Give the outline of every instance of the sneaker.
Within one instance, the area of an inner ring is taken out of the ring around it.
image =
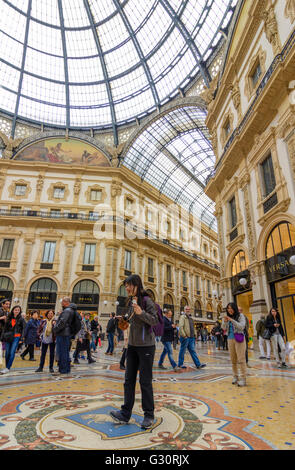
[[[1,374],[4,374],[9,373],[9,369],[6,368],[1,370]]]
[[[282,363],[279,367],[279,368],[284,369],[288,368],[286,364],[287,363]]]
[[[42,372],[43,372],[43,369],[39,367],[35,372],[37,373]]]
[[[20,354],[21,359],[24,360],[25,360],[25,356],[24,358],[23,354]]]
[[[49,368],[49,372],[52,373],[54,373],[54,371],[53,367],[51,368]]]
[[[173,368],[174,372],[177,372],[181,370],[181,368],[177,366],[176,366]]]
[[[122,414],[121,411],[112,411],[111,410],[110,415],[114,420],[116,423],[117,424],[128,424],[129,420],[130,419],[126,419]]]
[[[162,365],[159,364],[158,366],[160,369],[167,370],[167,368],[161,364]]]
[[[36,359],[32,358],[30,358],[29,361],[36,361]]]
[[[179,366],[181,370],[182,369],[187,369],[187,366],[181,365],[183,366]]]
[[[237,383],[239,387],[247,386],[246,385],[246,380],[244,379],[240,379]]]
[[[200,369],[206,367],[206,364],[201,364],[198,366],[195,367],[198,369]]]
[[[233,386],[234,385],[237,385],[238,384],[238,380],[235,376],[232,381]]]
[[[267,358],[264,356],[260,356],[259,359],[264,360]]]
[[[144,429],[148,429],[152,427],[154,422],[154,419],[148,418],[149,417],[144,417],[144,419],[141,424],[141,427]]]
[[[93,359],[88,360],[88,363],[91,364],[91,363],[95,363],[97,362]]]

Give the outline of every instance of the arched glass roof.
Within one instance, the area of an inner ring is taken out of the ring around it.
[[[159,192],[164,194],[193,214],[216,232],[217,228],[214,212],[214,203],[208,198],[204,192],[205,183],[206,179],[214,167],[215,157],[209,138],[209,132],[205,125],[206,110],[198,106],[189,106],[174,110],[162,116],[157,120],[145,128],[143,132],[139,134],[127,152],[122,164],[133,171],[145,181],[157,188]]]
[[[115,136],[117,127],[147,115],[174,97],[200,73],[207,85],[210,81],[207,64],[219,45],[222,37],[220,29],[227,29],[237,0],[0,0],[0,109],[14,117],[14,126],[17,117],[48,125],[71,128],[112,128]]]

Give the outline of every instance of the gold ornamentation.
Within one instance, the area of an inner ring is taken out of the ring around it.
[[[289,18],[292,24],[295,20],[295,0],[286,0],[286,4],[284,13],[286,18]]]

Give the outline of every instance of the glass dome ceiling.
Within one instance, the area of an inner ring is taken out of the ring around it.
[[[163,116],[151,124],[137,137],[128,150],[122,164],[136,173],[142,180],[147,182],[191,213],[214,230],[217,231],[216,219],[214,215],[215,204],[208,198],[204,192],[205,183],[206,179],[214,167],[215,159],[208,130],[205,125],[206,110],[196,106],[189,106],[174,110]]]
[[[207,85],[211,81],[207,66],[222,38],[221,29],[225,31],[232,17],[236,0],[0,0],[0,109],[13,117],[14,123],[19,118],[56,127],[112,129],[116,136],[117,127],[143,117],[160,107],[175,96],[199,74]]]

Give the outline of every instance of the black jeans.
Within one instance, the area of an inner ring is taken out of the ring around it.
[[[123,348],[123,352],[120,360],[120,366],[126,367],[125,366],[126,356],[127,352],[127,348]]]
[[[54,363],[55,347],[55,342],[47,344],[42,342],[41,347],[41,351],[40,364],[39,366],[42,370],[45,362],[46,354],[49,346],[50,351],[49,366],[49,368],[53,368]]]
[[[29,353],[29,359],[34,359],[34,344],[28,344],[30,345],[26,345],[26,348],[21,355],[24,357]]]
[[[145,417],[152,419],[154,419],[154,403],[152,383],[152,371],[155,352],[155,346],[148,346],[138,347],[129,345],[127,349],[126,358],[126,367],[124,389],[124,404],[122,407],[122,413],[125,418],[129,420],[131,416],[134,404],[137,373],[139,370],[139,380],[142,398],[142,407]]]
[[[90,343],[89,339],[83,339],[82,344],[81,342],[78,338],[76,349],[73,355],[74,360],[78,359],[78,356],[81,351],[86,351],[88,361],[92,359],[90,349]]]

